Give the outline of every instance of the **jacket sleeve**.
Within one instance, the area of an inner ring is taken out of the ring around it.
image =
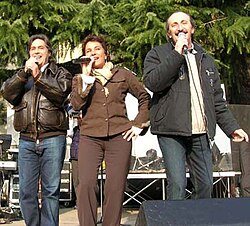
[[[158,93],[163,91],[171,86],[175,81],[178,77],[179,70],[181,66],[185,61],[185,58],[175,50],[171,49],[170,49],[168,53],[168,49],[163,46],[158,46],[149,51],[144,61],[144,83],[145,85],[150,91]]]
[[[25,87],[28,81],[28,74],[23,71],[25,70],[21,69],[10,78],[6,80],[3,84],[1,88],[1,93],[4,98],[5,99],[11,104],[14,106],[17,106],[21,101],[25,92]]]
[[[127,80],[129,87],[129,93],[136,97],[138,101],[138,113],[135,118],[132,122],[134,126],[141,128],[141,129],[146,128],[149,126],[149,108],[150,94],[147,92],[142,83],[140,83],[137,79],[132,73],[128,73],[127,76]]]
[[[61,67],[58,67],[56,72],[53,76],[47,69],[47,73],[41,73],[41,75],[35,80],[35,84],[38,89],[41,93],[44,96],[52,103],[56,106],[58,107],[62,107],[71,91],[72,80],[72,76],[70,72],[68,72],[65,68]]]
[[[214,66],[213,71],[215,74],[215,80],[213,81],[214,89],[214,101],[216,117],[216,121],[219,126],[228,137],[236,130],[240,128],[240,127],[232,113],[229,109],[227,105],[227,103],[223,96],[223,89],[221,88],[221,84],[220,80],[219,73],[215,65]]]
[[[80,74],[78,74],[74,76],[72,83],[72,91],[70,97],[70,102],[74,110],[79,111],[83,109],[83,108],[86,104],[88,99],[88,95],[93,85],[94,84],[89,84],[85,90],[83,91],[82,92],[83,88],[82,83],[82,79]]]

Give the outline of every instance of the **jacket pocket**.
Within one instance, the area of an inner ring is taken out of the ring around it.
[[[52,104],[46,100],[47,101],[41,101],[39,104],[38,116],[38,120],[41,126],[44,130],[50,130],[65,129],[65,127],[67,123],[67,121],[64,110],[62,109],[60,109]]]
[[[167,113],[168,106],[167,101],[168,93],[167,95],[161,98],[156,98],[156,100],[152,100],[152,102],[156,102],[156,104],[152,104],[151,111],[152,112],[154,112],[155,113],[151,116],[154,118],[152,118],[155,122],[159,122],[163,119],[164,119]]]
[[[25,131],[27,127],[27,119],[28,115],[27,106],[27,102],[22,102],[20,105],[13,107],[14,112],[15,110],[14,116],[14,120],[13,124],[16,131],[20,132],[21,131]]]

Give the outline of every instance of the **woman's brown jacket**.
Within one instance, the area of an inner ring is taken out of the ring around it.
[[[76,75],[73,79],[72,86],[71,100],[70,100],[74,110],[82,110],[82,115],[81,134],[94,137],[105,137],[115,135],[124,132],[134,126],[142,128],[148,127],[149,117],[149,104],[150,96],[141,83],[140,83],[132,72],[123,68],[116,68],[111,71],[113,75],[104,86],[101,83],[97,78],[94,83],[88,86],[84,93],[82,90],[82,79],[80,75]],[[125,96],[129,93],[138,99],[138,113],[134,120],[129,120],[128,118],[125,100]]]

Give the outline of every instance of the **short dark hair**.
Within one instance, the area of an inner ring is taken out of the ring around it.
[[[92,34],[91,34],[87,36],[83,39],[82,44],[82,54],[85,55],[86,46],[88,42],[99,42],[103,48],[106,55],[107,55],[108,61],[110,58],[108,51],[107,45],[103,37],[98,35]]]
[[[191,15],[185,12],[183,12],[179,11],[179,12],[175,12],[171,14],[171,15],[167,17],[166,22],[166,29],[167,33],[169,30],[169,26],[168,21],[171,16],[176,13],[177,13],[181,12],[179,13],[184,13],[189,16],[190,22],[193,28],[196,28],[196,24],[194,20]]]
[[[30,49],[33,42],[34,41],[37,39],[40,39],[44,41],[48,50],[49,51],[51,55],[50,58],[52,57],[52,46],[50,42],[48,37],[46,35],[42,34],[34,34],[36,35],[32,35],[29,39],[28,44],[28,55],[30,50]]]

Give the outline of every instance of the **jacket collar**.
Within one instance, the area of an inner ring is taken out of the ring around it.
[[[55,61],[51,61],[46,69],[44,70],[48,69],[46,70],[50,70],[53,74],[56,74],[57,70],[57,66]]]
[[[201,45],[196,42],[193,42],[193,49],[194,49],[198,52],[202,53],[206,53],[204,49]],[[167,44],[166,42],[167,47],[170,49],[174,49],[174,46],[172,42],[168,42]]]

